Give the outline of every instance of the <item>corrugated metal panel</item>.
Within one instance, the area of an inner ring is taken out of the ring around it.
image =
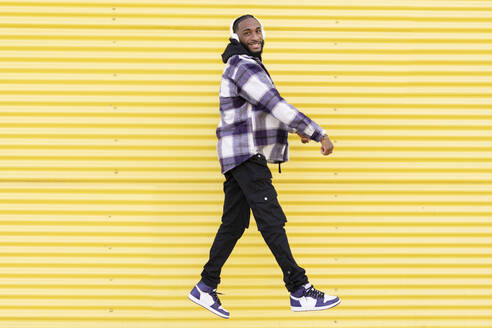
[[[146,1],[1,1],[0,6],[0,112],[0,173],[1,273],[0,324],[6,327],[207,327],[492,327],[492,246],[492,118],[491,79],[492,1],[281,1],[236,3],[228,1]],[[283,96],[327,129],[335,144],[335,154],[322,158],[317,144],[304,145],[291,135],[291,159],[281,175],[271,166],[280,201],[289,219],[287,229],[294,253],[316,287],[343,298],[340,307],[317,313],[291,313],[280,271],[253,224],[241,240],[223,270],[222,299],[232,314],[231,320],[221,320],[190,303],[185,296],[198,279],[220,219],[222,204],[222,182],[215,150],[215,128],[218,122],[218,89],[222,67],[219,57],[226,43],[230,20],[246,12],[259,16],[268,32],[264,60]]]

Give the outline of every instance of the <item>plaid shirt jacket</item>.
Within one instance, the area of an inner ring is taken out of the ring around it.
[[[284,100],[278,92],[266,69],[260,61],[251,56],[245,55],[234,55],[228,60],[223,72],[220,90],[220,109],[221,119],[216,130],[218,154],[222,175],[256,154],[260,153],[264,155],[269,163],[279,163],[288,161],[288,133],[298,132],[319,143],[326,132],[317,124]]]

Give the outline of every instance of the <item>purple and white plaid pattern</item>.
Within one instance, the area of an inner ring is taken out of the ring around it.
[[[216,133],[218,139],[217,148],[221,169],[223,174],[258,153],[263,154],[270,163],[284,162],[288,161],[288,133],[299,132],[318,142],[326,132],[317,124],[284,100],[278,92],[263,65],[252,57],[247,55],[235,55],[229,59],[223,72],[220,91],[220,107],[221,119],[217,128]]]

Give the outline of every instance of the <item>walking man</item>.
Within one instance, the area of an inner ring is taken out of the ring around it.
[[[222,60],[226,65],[223,72],[220,90],[220,107],[221,119],[216,132],[218,140],[217,149],[222,172],[226,178],[223,188],[225,196],[222,221],[210,250],[209,261],[205,264],[201,275],[202,279],[193,288],[188,296],[190,300],[223,318],[229,318],[230,314],[221,304],[216,290],[220,280],[221,269],[231,253],[238,240],[249,225],[251,209],[261,234],[274,256],[283,273],[283,279],[290,296],[291,310],[298,311],[323,310],[339,305],[340,299],[336,296],[330,296],[316,289],[309,282],[304,269],[297,265],[291,252],[284,226],[287,220],[277,200],[277,194],[271,182],[272,176],[266,162],[279,164],[288,160],[288,133],[298,133],[303,143],[313,140],[321,143],[321,153],[326,156],[333,152],[333,145],[323,129],[317,124],[284,100],[277,91],[261,59],[265,35],[263,27],[257,18],[251,15],[245,15],[235,19],[231,25],[231,33],[230,42],[222,55]]]

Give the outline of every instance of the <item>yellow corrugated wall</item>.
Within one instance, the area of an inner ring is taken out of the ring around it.
[[[0,1],[0,327],[171,327],[175,328],[214,327],[341,327],[345,328],[492,327],[492,1],[278,1],[93,1],[30,1]],[[218,92],[223,65],[220,60],[232,19],[247,12],[259,16],[266,29],[264,60],[282,96],[325,128],[336,146],[333,156],[321,157],[318,143],[302,144],[297,136],[290,135],[290,159],[280,175],[272,164],[273,180],[288,221],[287,230],[295,257],[318,289],[341,296],[342,304],[332,310],[313,313],[292,313],[279,269],[253,222],[223,268],[222,301],[231,312],[231,320],[222,320],[188,301],[186,295],[198,279],[220,220],[223,199],[222,178],[216,155],[215,129],[219,121]]]

